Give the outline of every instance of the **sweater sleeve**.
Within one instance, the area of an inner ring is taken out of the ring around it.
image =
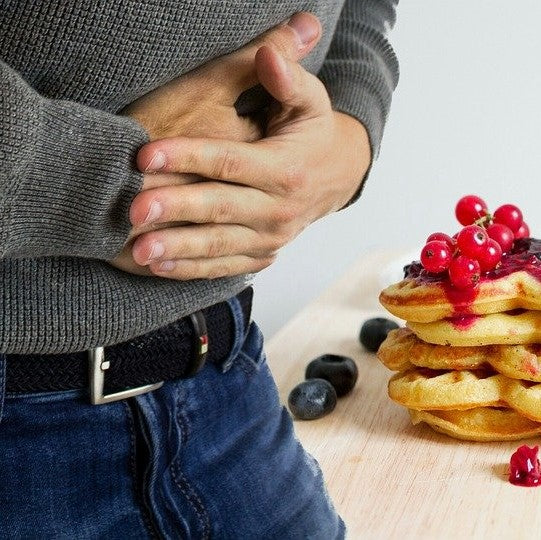
[[[142,176],[133,166],[136,150],[149,139],[145,130],[133,120],[67,101],[48,99],[37,93],[8,65],[0,60],[0,258],[8,258],[70,255],[88,258],[111,259],[121,250],[130,229],[128,212],[131,201],[142,185]]]
[[[386,38],[386,33],[395,24],[397,0],[346,0],[332,40],[330,48],[319,75],[329,92],[334,109],[348,114],[358,119],[366,128],[369,136],[373,160],[378,156],[385,123],[390,107],[392,94],[398,82],[399,71],[397,59],[391,46]],[[357,199],[362,189],[362,185],[353,200]]]

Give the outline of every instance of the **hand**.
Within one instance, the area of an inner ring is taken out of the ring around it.
[[[306,56],[320,39],[321,27],[316,17],[307,13],[300,13],[293,16],[287,24],[275,27],[237,51],[214,60],[195,70],[174,80],[142,97],[123,110],[123,114],[132,117],[145,127],[151,140],[172,136],[209,137],[223,138],[232,141],[255,141],[263,135],[260,124],[249,117],[242,117],[237,114],[235,103],[241,94],[258,83],[254,60],[257,50],[262,46],[270,44],[290,59],[297,60]],[[123,251],[111,264],[127,272],[150,275],[148,268],[138,265],[133,259],[131,249],[134,237],[144,231],[167,227],[171,224],[161,223],[133,231]],[[178,186],[200,181],[201,177],[191,174],[144,174],[144,189],[170,185]]]
[[[256,69],[259,80],[279,104],[269,123],[265,139],[251,143],[204,138],[172,138],[147,144],[138,153],[138,165],[141,170],[155,169],[158,162],[160,173],[194,174],[211,179],[197,184],[144,189],[133,201],[130,216],[136,232],[144,232],[145,228],[173,222],[192,222],[192,225],[143,233],[137,238],[133,247],[133,259],[141,265],[147,265],[154,274],[175,279],[209,278],[257,271],[267,266],[274,260],[277,251],[315,220],[344,206],[356,191],[370,164],[371,152],[367,133],[361,123],[349,116],[332,110],[327,92],[319,80],[269,47],[262,47],[256,54]]]
[[[280,25],[266,32],[236,52],[220,57],[158,88],[135,101],[123,110],[122,114],[132,117],[144,126],[152,140],[181,135],[185,136],[223,138],[228,140],[251,141],[261,138],[261,127],[249,117],[242,117],[237,114],[235,103],[242,93],[258,84],[254,61],[255,54],[261,46],[271,46],[282,53],[286,58],[296,61],[305,57],[313,48],[318,41],[321,33],[321,27],[317,18],[309,13],[298,13],[293,16],[287,24]]]

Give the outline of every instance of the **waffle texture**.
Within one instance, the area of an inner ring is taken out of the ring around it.
[[[523,345],[495,345],[460,347],[456,346],[438,345],[427,343],[418,338],[412,331],[406,328],[401,328],[390,332],[378,351],[378,358],[388,368],[394,371],[404,371],[417,367],[423,367],[435,370],[473,370],[481,368],[487,368],[502,374],[509,378],[537,382],[541,382],[541,344],[536,343]]]
[[[534,437],[538,437],[541,433],[541,423],[529,419],[519,414],[515,410],[503,408],[480,407],[467,410],[454,410],[444,411],[434,410],[430,411],[420,410],[408,410],[413,424],[425,422],[434,430],[458,439],[481,442],[504,441],[517,440]]]
[[[408,321],[407,325],[420,339],[426,342],[435,344],[457,346],[476,346],[506,344],[512,345],[521,344],[533,344],[541,342],[541,311],[526,310],[501,313],[495,313],[482,316],[474,316],[461,319],[445,319],[428,323],[420,323]]]
[[[0,352],[41,354],[79,351],[89,347],[118,343],[150,331],[240,292],[251,279],[247,276],[206,281],[181,282],[135,276],[116,270],[106,263],[120,251],[127,238],[129,204],[142,185],[142,177],[132,165],[136,150],[147,141],[147,133],[135,122],[116,114],[125,106],[151,90],[209,60],[232,51],[301,10],[311,11],[323,21],[323,39],[303,65],[324,79],[336,109],[358,118],[368,129],[374,157],[378,154],[383,128],[398,75],[396,58],[384,35],[395,22],[395,0],[371,0],[279,0],[275,2],[228,0],[133,0],[87,3],[76,0],[53,0],[41,3],[22,1],[1,3],[0,20],[0,273],[3,287],[1,302]]]
[[[465,410],[480,407],[507,407],[532,420],[541,422],[541,384],[509,378],[501,374],[482,370],[440,371],[435,371],[424,368],[418,368],[394,375],[389,382],[389,397],[410,409],[423,410]]]

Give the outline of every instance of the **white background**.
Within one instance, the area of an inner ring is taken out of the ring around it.
[[[502,0],[466,1],[410,0],[399,3],[397,23],[389,38],[400,60],[401,74],[380,154],[360,201],[349,209],[319,221],[283,250],[277,262],[257,277],[254,316],[268,338],[294,314],[344,272],[353,261],[369,250],[394,248],[420,250],[427,235],[440,230],[453,234],[459,228],[454,216],[454,205],[462,195],[473,193],[483,197],[491,210],[506,202],[512,202],[521,208],[534,236],[541,236],[541,184],[540,179],[541,101],[541,2],[533,0],[511,2]]]

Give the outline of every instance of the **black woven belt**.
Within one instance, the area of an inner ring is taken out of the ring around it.
[[[6,391],[12,393],[28,393],[89,388],[92,384],[92,358],[98,354],[98,373],[103,379],[103,387],[100,392],[108,395],[147,385],[160,386],[154,383],[192,376],[200,369],[205,361],[220,363],[226,360],[232,348],[235,334],[234,320],[227,302],[222,302],[156,330],[122,343],[91,351],[48,355],[28,355],[6,354]],[[253,292],[251,288],[247,288],[237,296],[243,311],[245,332],[249,324]],[[115,401],[109,399],[95,402]]]

